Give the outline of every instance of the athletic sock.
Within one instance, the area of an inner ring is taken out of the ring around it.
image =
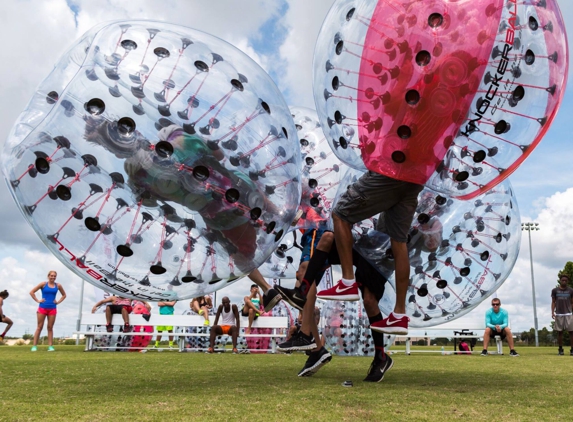
[[[384,349],[384,335],[377,331],[371,330],[373,340],[375,349],[374,359],[381,362],[386,359],[386,355]],[[380,313],[372,317],[369,317],[370,324],[379,321],[383,320],[382,314]]]
[[[169,346],[173,346],[173,341],[169,341]]]
[[[395,317],[397,318],[401,318],[407,316],[406,314],[396,313],[398,312],[392,312]]]
[[[0,336],[3,337],[6,335],[7,331],[4,331]]]
[[[155,343],[155,347],[158,347],[159,345],[159,341],[156,341]]]
[[[316,280],[317,275],[323,270],[325,264],[328,259],[329,253],[316,248],[310,260],[306,271],[301,283],[300,288],[302,293],[306,296],[310,287],[313,283],[319,284],[320,280]]]
[[[342,283],[346,286],[349,287],[356,283],[355,279],[349,279],[341,278]]]

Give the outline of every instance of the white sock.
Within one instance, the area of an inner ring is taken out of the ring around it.
[[[397,318],[401,318],[407,315],[405,314],[401,314],[394,312],[392,312],[395,317]]]
[[[342,278],[341,280],[344,285],[348,287],[351,286],[356,283],[355,279],[346,279]]]

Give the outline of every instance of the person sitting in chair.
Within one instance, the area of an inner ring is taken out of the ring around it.
[[[500,299],[496,298],[492,298],[492,308],[487,311],[485,318],[486,327],[483,338],[483,350],[480,356],[488,356],[487,348],[491,337],[500,336],[501,339],[507,338],[507,341],[510,348],[510,356],[517,357],[520,355],[514,350],[514,346],[512,333],[508,326],[508,312],[500,307],[501,303]]]

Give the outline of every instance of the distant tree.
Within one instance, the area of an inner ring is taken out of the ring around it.
[[[25,334],[21,337],[25,340],[33,339],[33,335],[31,334],[27,334],[29,333]]]
[[[566,274],[569,278],[569,283],[567,284],[571,287],[573,287],[573,262],[569,261],[565,264],[563,270],[559,271],[557,278],[557,286],[559,283],[559,278],[562,274]]]
[[[436,345],[443,346],[447,346],[449,342],[449,339],[447,338],[436,338],[435,343]]]

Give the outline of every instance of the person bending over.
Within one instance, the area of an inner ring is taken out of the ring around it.
[[[122,316],[124,323],[123,331],[128,333],[131,329],[129,318],[129,314],[133,311],[132,300],[127,298],[112,295],[107,298],[103,299],[96,303],[92,309],[92,313],[95,313],[98,308],[104,304],[111,303],[106,308],[105,312],[106,316],[106,332],[113,332],[112,317],[115,314],[119,314]]]

